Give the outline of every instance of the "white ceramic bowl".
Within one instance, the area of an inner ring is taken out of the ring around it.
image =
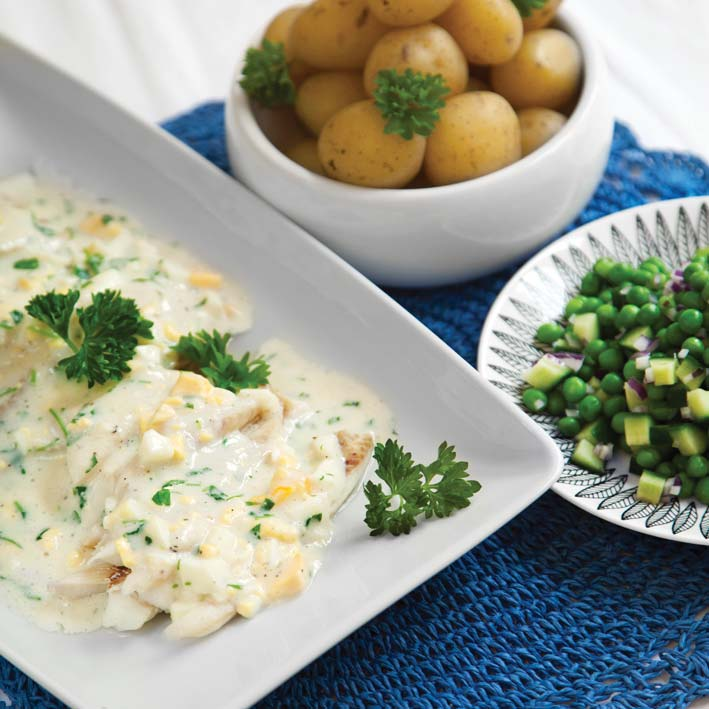
[[[454,282],[485,274],[521,258],[569,223],[589,200],[601,177],[609,152],[613,127],[607,91],[607,71],[601,49],[580,22],[562,11],[558,25],[576,38],[582,50],[584,65],[583,88],[576,108],[563,129],[543,147],[509,167],[476,179],[443,187],[387,190],[352,186],[316,175],[290,160],[268,141],[254,118],[248,99],[238,84],[242,66],[238,66],[227,103],[226,124],[227,143],[232,172],[242,182],[378,283],[399,286],[431,286]]]

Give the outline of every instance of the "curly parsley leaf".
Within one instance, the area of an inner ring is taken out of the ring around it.
[[[260,387],[268,383],[270,369],[266,361],[259,357],[252,359],[250,353],[246,353],[239,361],[226,351],[231,335],[227,333],[220,334],[215,329],[211,334],[203,330],[182,337],[173,348],[180,357],[179,365],[184,368],[196,370],[211,381],[215,386],[227,389],[235,393],[243,389]]]
[[[524,18],[529,17],[533,11],[544,7],[548,0],[512,0],[513,3],[517,8],[520,14]]]
[[[79,345],[69,337],[69,328],[74,308],[79,298],[79,291],[71,290],[65,294],[58,294],[53,291],[33,298],[26,307],[28,314],[44,323],[65,341],[75,354],[59,361],[58,366],[64,370],[68,379],[80,380],[86,379],[90,389],[96,383],[103,384],[111,380],[118,381],[130,370],[128,362],[134,357],[139,338],[152,339],[152,322],[142,317],[134,300],[122,297],[119,291],[107,290],[93,294],[90,306],[76,309],[77,318],[83,334]]]
[[[365,523],[370,527],[372,536],[389,533],[395,536],[408,533],[417,525],[418,517],[446,517],[470,504],[469,498],[481,489],[479,483],[467,477],[467,462],[456,461],[455,449],[444,442],[439,446],[437,459],[427,466],[415,463],[410,453],[406,452],[397,442],[390,439],[384,444],[379,444],[375,447],[374,456],[378,464],[377,474],[387,486],[387,492],[380,482],[367,481],[364,490],[367,500]]]
[[[375,104],[386,121],[384,132],[388,134],[397,134],[407,140],[411,140],[415,134],[426,136],[430,135],[439,119],[438,109],[446,105],[442,97],[451,92],[441,75],[424,74],[407,69],[402,73],[390,68],[379,71],[376,77],[376,88],[374,92]]]
[[[247,50],[242,76],[239,84],[254,101],[266,107],[273,107],[291,105],[295,102],[295,86],[290,76],[283,43],[273,43],[268,40],[264,39],[260,49],[252,48]]]

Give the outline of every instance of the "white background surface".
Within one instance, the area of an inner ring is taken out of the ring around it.
[[[236,59],[255,32],[279,8],[290,3],[286,0],[0,0],[0,29],[148,120],[158,121],[206,99],[224,97]],[[709,93],[706,89],[706,72],[709,67],[709,0],[564,0],[568,9],[587,21],[606,50],[612,77],[612,95],[617,116],[634,127],[644,145],[689,150],[709,159],[709,135],[706,119],[709,114]]]
[[[279,8],[290,3],[285,0],[61,0],[0,0],[0,30],[144,118],[156,122],[205,100],[224,97],[235,62],[254,33]],[[617,117],[631,125],[645,146],[693,151],[709,161],[709,92],[705,81],[709,63],[709,0],[565,0],[566,6],[591,26],[606,52],[611,73],[613,106]],[[703,700],[692,706],[709,708],[709,701]]]

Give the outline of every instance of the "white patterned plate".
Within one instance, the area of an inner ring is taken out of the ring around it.
[[[549,245],[519,270],[499,295],[487,316],[478,349],[478,369],[482,375],[521,406],[522,374],[542,353],[534,346],[534,335],[539,324],[559,317],[568,298],[577,292],[582,277],[598,258],[605,256],[635,264],[650,256],[658,256],[675,268],[688,261],[698,246],[709,246],[709,197],[693,197],[649,204],[613,214],[583,226]],[[567,460],[562,474],[552,489],[564,498],[586,511],[612,523],[652,536],[703,545],[709,545],[709,511],[706,505],[691,499],[656,505],[640,502],[635,497],[638,477],[610,461],[605,474],[588,472],[568,462],[575,443],[558,434],[555,417],[541,414],[531,416],[554,440]]]

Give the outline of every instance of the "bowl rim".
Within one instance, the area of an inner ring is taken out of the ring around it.
[[[597,41],[580,20],[562,6],[556,18],[561,28],[569,33],[578,43],[581,50],[583,75],[581,92],[574,110],[561,130],[541,147],[512,164],[483,176],[448,185],[414,188],[379,188],[348,184],[312,172],[290,159],[270,142],[255,119],[249,100],[239,83],[243,61],[239,61],[233,75],[226,108],[226,120],[227,132],[233,130],[237,123],[242,132],[266,162],[276,169],[297,179],[300,183],[318,190],[324,198],[360,201],[400,201],[404,203],[416,200],[453,196],[475,188],[482,189],[506,179],[524,178],[526,172],[536,171],[538,162],[544,161],[575,135],[575,130],[591,110],[604,78],[603,54]]]

